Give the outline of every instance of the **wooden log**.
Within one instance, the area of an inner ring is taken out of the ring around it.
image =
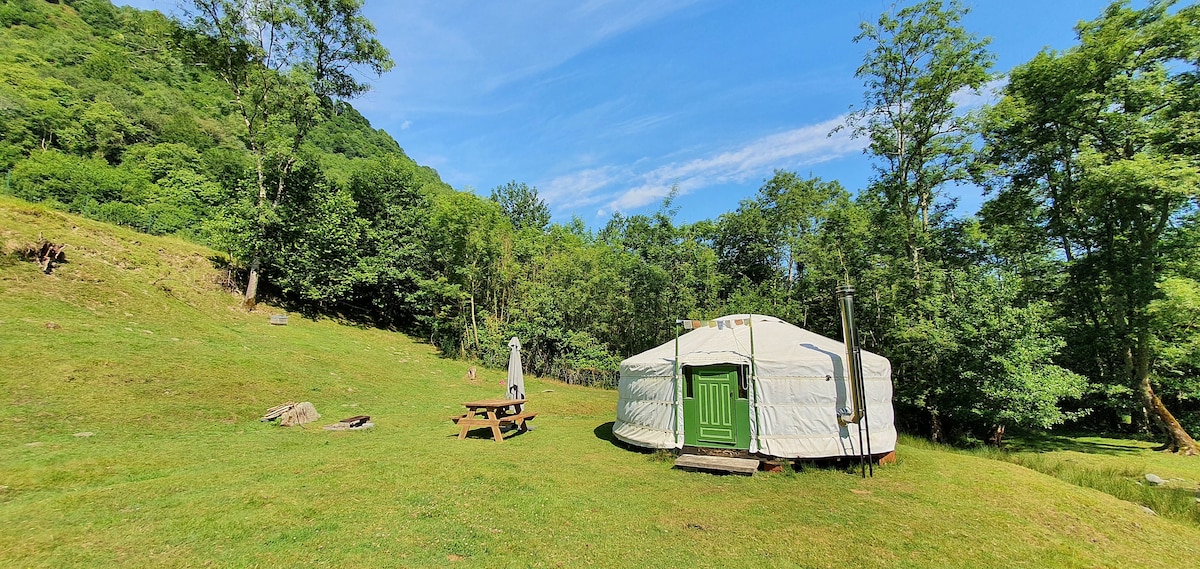
[[[53,270],[56,263],[61,263],[66,262],[64,251],[68,246],[65,244],[56,244],[41,237],[38,244],[25,247],[22,252],[22,256],[32,261],[36,261],[39,265],[40,269],[46,274],[50,274]]]
[[[295,407],[296,403],[292,402],[289,402],[284,404],[273,407],[268,410],[260,420],[264,422],[271,421],[277,419],[285,413]]]
[[[363,415],[342,419],[339,423],[345,423],[353,427],[361,425],[369,421],[370,417]]]

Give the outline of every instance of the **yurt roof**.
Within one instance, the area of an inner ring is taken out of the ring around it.
[[[806,330],[774,317],[740,314],[717,318],[720,327],[703,326],[681,334],[678,340],[679,365],[696,366],[726,364],[749,364],[751,359],[751,328],[753,328],[753,353],[760,377],[844,377],[845,347],[843,343]],[[672,340],[627,359],[621,363],[622,374],[645,375],[672,375],[676,356],[676,341]],[[890,362],[881,356],[862,350],[864,377],[882,377],[890,374]]]

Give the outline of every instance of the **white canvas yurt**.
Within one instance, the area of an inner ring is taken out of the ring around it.
[[[693,329],[664,344],[624,360],[620,367],[619,396],[613,434],[627,444],[656,449],[680,449],[685,446],[741,450],[769,457],[798,458],[857,457],[864,453],[868,430],[870,454],[877,456],[894,451],[896,440],[892,402],[891,365],[885,357],[861,351],[866,418],[858,423],[838,421],[852,412],[851,383],[846,368],[847,352],[843,342],[830,339],[769,316],[733,315],[710,321],[685,321],[684,327]],[[860,424],[865,430],[860,440]]]

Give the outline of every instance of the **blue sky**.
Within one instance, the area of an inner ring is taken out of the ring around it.
[[[512,179],[537,187],[559,222],[578,216],[591,227],[601,226],[614,211],[633,214],[654,212],[673,184],[680,186],[678,221],[688,222],[717,217],[753,194],[777,168],[839,181],[852,192],[864,187],[871,176],[870,159],[861,153],[866,141],[830,132],[863,97],[862,82],[853,76],[868,46],[852,43],[861,21],[873,21],[893,3],[879,0],[791,1],[510,0],[422,0],[399,2],[367,0],[365,10],[397,65],[354,104],[377,128],[386,129],[415,160],[436,169],[455,188],[486,194]],[[1026,61],[1044,47],[1063,50],[1075,42],[1073,27],[1078,21],[1098,17],[1106,0],[975,0],[963,26],[976,35],[991,38],[998,73]],[[960,212],[973,213],[982,199],[977,188],[959,188]],[[139,0],[125,3],[172,12],[175,0]],[[963,96],[968,106],[981,104],[985,98]]]

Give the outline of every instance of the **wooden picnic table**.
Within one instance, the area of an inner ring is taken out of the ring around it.
[[[498,442],[503,442],[500,425],[509,424],[516,425],[521,433],[530,430],[525,422],[536,417],[536,413],[530,413],[523,410],[525,399],[491,399],[463,403],[468,410],[466,414],[450,418],[461,427],[458,439],[464,439],[471,428],[487,427],[491,428],[494,438]]]

